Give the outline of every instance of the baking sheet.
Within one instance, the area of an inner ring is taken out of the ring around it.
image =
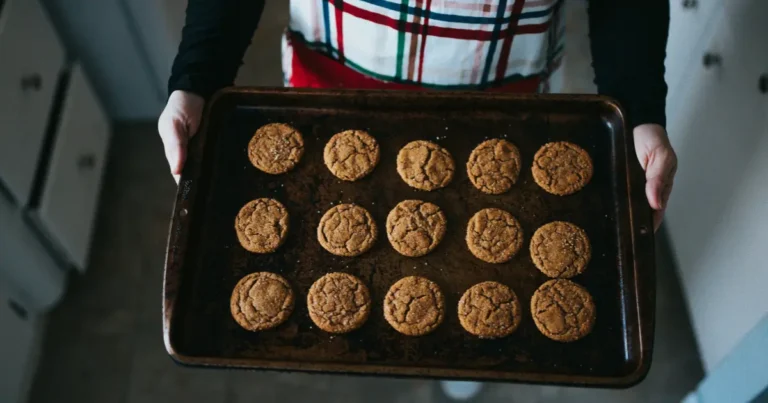
[[[463,379],[474,379],[626,387],[644,378],[650,364],[653,338],[655,287],[653,236],[650,210],[644,197],[644,178],[625,129],[621,109],[608,98],[587,95],[563,96],[468,93],[424,93],[263,89],[229,89],[218,94],[208,107],[201,132],[193,140],[179,188],[170,230],[164,288],[164,338],[169,355],[182,364]],[[593,256],[585,272],[572,280],[586,287],[594,298],[598,316],[592,333],[577,342],[561,343],[546,338],[536,328],[529,311],[530,296],[547,278],[535,268],[528,252],[529,239],[539,226],[555,220],[571,221],[584,229],[590,238]],[[315,327],[307,314],[306,295],[313,281],[332,270],[355,274],[369,286],[373,302],[371,317],[361,329],[345,335],[330,335]],[[257,271],[271,271],[285,276],[295,289],[297,306],[288,321],[274,330],[254,333],[241,329],[229,315],[229,297],[236,282],[245,275]],[[446,296],[446,319],[434,333],[420,337],[405,337],[393,330],[383,318],[382,301],[389,286],[403,276],[420,275],[437,282]],[[500,340],[480,340],[464,331],[458,322],[456,306],[462,293],[473,284],[489,280],[502,282],[515,290],[524,308],[522,323],[514,334]],[[433,252],[419,259],[398,255],[390,245],[384,231],[386,216],[400,200],[419,199],[438,204],[448,217],[447,235]],[[534,183],[530,168],[534,154],[543,143],[560,140],[572,141],[589,151],[595,167],[592,180],[581,192],[564,197],[548,194]],[[379,225],[379,240],[369,252],[354,258],[337,257],[324,250],[316,240],[316,228],[324,212],[337,203],[356,203],[368,209]],[[464,240],[467,222],[476,211],[489,207],[503,208],[517,217],[524,231],[524,247],[508,264],[488,264],[470,254]],[[274,197],[286,206],[292,218],[287,241],[276,253],[265,255],[250,254],[238,244],[233,225],[235,215],[246,202],[261,197]],[[504,195],[486,195],[477,190],[468,179],[465,166],[471,150],[484,139],[503,137],[519,147],[523,164],[518,183]],[[458,169],[452,182],[444,189],[426,193],[408,187],[396,173],[395,156],[404,144],[419,139],[434,141],[452,153]],[[274,177],[251,166],[245,148],[256,129],[269,122],[287,122],[303,133],[306,151],[297,169]],[[371,175],[356,182],[342,182],[331,174],[322,162],[323,146],[332,135],[346,129],[365,129],[379,141],[382,160]]]

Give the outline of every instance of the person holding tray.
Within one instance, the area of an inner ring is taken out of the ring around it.
[[[290,24],[283,35],[283,68],[285,85],[292,87],[417,90],[479,90],[530,93],[555,91],[564,50],[563,0],[290,0]],[[677,165],[677,158],[666,134],[664,63],[669,23],[669,0],[589,0],[589,26],[595,81],[599,93],[616,98],[627,112],[627,122],[632,131],[637,157],[646,175],[646,196],[654,214],[654,226],[658,230],[670,194]],[[181,41],[168,84],[169,98],[157,124],[172,175],[178,181],[185,161],[187,142],[198,130],[205,102],[218,90],[232,84],[264,9],[265,0],[189,0]],[[480,384],[447,382],[442,384],[448,396],[467,399],[480,391]]]

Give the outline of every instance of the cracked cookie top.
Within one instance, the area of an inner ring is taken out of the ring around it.
[[[551,278],[571,278],[583,272],[591,258],[591,249],[588,237],[583,229],[571,223],[559,221],[555,221],[544,225],[535,231],[530,243],[530,251],[533,262],[540,271]]]
[[[362,207],[352,204],[340,204],[328,210],[321,219],[317,232],[319,242],[327,251],[335,255],[351,257],[360,255],[371,248],[377,237],[377,225],[368,211]]]
[[[475,285],[468,289],[461,298],[458,305],[458,315],[462,327],[470,333],[481,338],[489,339],[505,337],[514,332],[521,322],[521,309],[519,301],[515,293],[508,287],[500,283],[492,281],[487,281]]]
[[[490,139],[479,144],[472,152],[467,163],[467,171],[470,180],[477,189],[488,194],[501,194],[507,191],[516,183],[520,170],[520,154],[518,148],[507,140],[499,139]]]
[[[255,133],[248,145],[248,155],[251,162],[255,167],[264,172],[271,174],[281,174],[289,171],[297,165],[304,152],[304,145],[303,138],[297,130],[289,125],[281,123],[272,123],[261,127]]]
[[[542,334],[555,341],[568,342],[578,340],[591,332],[596,318],[595,306],[591,296],[586,289],[575,283],[564,279],[548,280],[536,290],[531,299],[531,311],[535,324]]]
[[[265,198],[260,198],[250,202],[241,208],[235,220],[235,229],[239,242],[246,250],[256,253],[270,253],[275,251],[285,240],[289,224],[289,216],[285,207],[277,200]]]
[[[385,297],[384,304],[384,316],[388,323],[397,331],[407,336],[418,336],[430,333],[444,320],[444,297],[438,286],[434,282],[422,277],[410,276],[401,279],[392,285]]]
[[[309,291],[307,298],[308,309],[310,318],[320,329],[332,333],[346,333],[360,327],[368,319],[371,304],[369,291],[363,282],[356,277],[346,273],[337,272],[327,274],[314,282]]]
[[[379,160],[380,154],[378,144],[374,138],[364,131],[358,130],[348,130],[335,134],[326,145],[324,151],[324,161],[329,170],[338,178],[347,181],[355,181],[366,176],[373,171]]]
[[[410,186],[417,189],[429,191],[445,187],[452,180],[455,168],[453,159],[447,150],[434,143],[428,141],[418,140],[406,144],[399,152],[397,158],[397,170],[402,179]]]
[[[503,263],[508,261],[521,249],[523,242],[523,233],[520,224],[509,212],[495,208],[488,208],[479,211],[470,219],[467,230],[466,239],[469,250],[478,258],[489,263]]]
[[[573,194],[583,188],[591,179],[593,172],[593,165],[589,154],[582,148],[570,142],[554,142],[546,144],[539,149],[535,155],[532,170],[533,176],[536,183],[547,192],[561,196]]]
[[[394,249],[404,256],[415,257],[423,256],[433,250],[440,242],[445,234],[447,220],[444,214],[437,205],[419,200],[406,200],[401,202],[389,213],[386,223],[386,230],[388,238]]]
[[[294,295],[289,283],[279,275],[267,272],[255,272],[247,275],[238,282],[233,291],[230,301],[231,314],[237,323],[246,330],[257,331],[273,328],[284,322],[292,312],[294,305]]]

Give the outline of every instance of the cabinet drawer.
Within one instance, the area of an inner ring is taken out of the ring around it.
[[[33,184],[57,81],[65,59],[65,53],[38,0],[6,0],[0,12],[0,181],[8,188],[18,204],[27,205]]]
[[[101,183],[101,179],[107,151],[110,134],[110,124],[80,67],[76,65],[72,70],[70,81],[61,112],[60,122],[54,142],[54,146],[37,213],[39,220],[45,231],[63,251],[74,265],[81,270],[85,269]]]

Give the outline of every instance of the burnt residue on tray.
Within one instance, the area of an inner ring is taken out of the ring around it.
[[[229,90],[212,102],[203,131],[195,139],[181,185],[194,187],[186,200],[179,195],[169,243],[164,306],[166,345],[176,360],[190,364],[400,375],[624,386],[641,380],[648,368],[652,346],[654,285],[653,246],[649,212],[642,196],[643,184],[632,157],[620,110],[608,99],[592,96],[562,97],[460,94],[411,94],[387,92],[317,92]],[[569,221],[585,229],[592,244],[592,259],[584,273],[572,279],[592,293],[598,315],[592,334],[574,343],[557,343],[538,333],[529,312],[531,294],[548,279],[534,266],[528,251],[529,239],[539,226],[555,220]],[[360,329],[344,335],[331,335],[313,326],[306,309],[306,294],[314,281],[332,270],[359,276],[370,289],[373,305],[369,320]],[[229,297],[239,278],[256,271],[274,271],[289,280],[296,294],[296,307],[288,321],[275,330],[253,333],[241,329],[229,315]],[[420,337],[402,336],[383,319],[382,300],[391,284],[408,275],[425,276],[438,284],[446,297],[446,320],[431,334]],[[514,289],[524,309],[522,322],[515,333],[499,340],[480,340],[461,329],[456,308],[462,293],[477,282],[498,281]],[[405,199],[418,199],[437,204],[447,216],[447,233],[436,249],[422,258],[403,257],[390,246],[385,233],[385,218],[396,204]],[[594,162],[594,175],[589,184],[574,195],[562,197],[549,194],[535,184],[530,171],[533,155],[544,143],[568,139],[588,151]],[[371,212],[379,227],[378,239],[371,250],[355,258],[336,257],[322,248],[315,237],[321,215],[338,203],[356,203]],[[468,251],[464,237],[468,220],[476,211],[489,207],[506,209],[518,219],[524,231],[524,248],[507,263],[491,264],[477,259]],[[236,213],[248,201],[263,197],[275,198],[287,207],[291,220],[287,241],[276,253],[261,255],[247,252],[238,243],[233,226]],[[473,147],[488,138],[504,138],[518,146],[523,166],[517,183],[503,195],[488,195],[477,190],[466,175],[466,162]],[[426,193],[409,187],[396,172],[396,152],[408,142],[421,139],[435,142],[451,152],[457,167],[452,183],[442,189]],[[294,125],[304,136],[305,154],[295,169],[283,175],[269,175],[258,170],[249,163],[245,148],[256,129],[272,121]],[[343,182],[331,174],[323,163],[323,147],[333,134],[350,129],[363,129],[375,137],[381,147],[380,163],[370,175],[356,182]]]

